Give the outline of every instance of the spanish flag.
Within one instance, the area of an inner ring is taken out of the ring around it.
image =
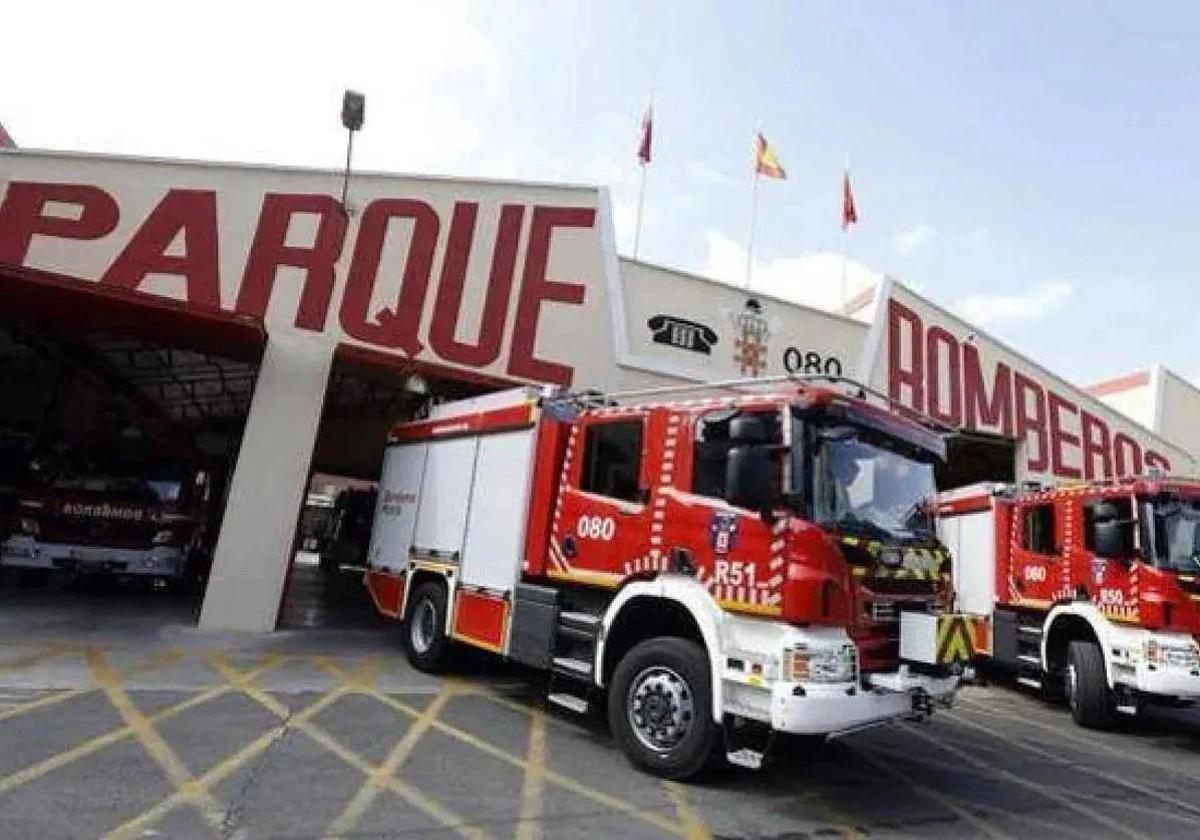
[[[786,173],[766,139],[761,133],[757,133],[754,147],[755,159],[755,169],[756,173],[775,179],[786,179]]]

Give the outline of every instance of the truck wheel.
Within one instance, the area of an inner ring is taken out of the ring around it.
[[[426,672],[436,672],[445,666],[448,655],[449,641],[445,634],[447,596],[445,586],[429,580],[419,585],[411,597],[403,627],[403,643],[410,662],[419,670]]]
[[[720,745],[720,731],[713,721],[709,662],[704,650],[693,641],[670,637],[647,640],[635,646],[618,664],[610,686],[608,708],[610,728],[629,760],[636,766],[667,779],[685,779],[696,775],[708,766]]]
[[[1069,644],[1067,666],[1064,683],[1064,689],[1069,709],[1076,722],[1084,727],[1101,729],[1111,727],[1114,717],[1114,711],[1111,693],[1108,688],[1102,651],[1096,643],[1085,641],[1074,641]]]

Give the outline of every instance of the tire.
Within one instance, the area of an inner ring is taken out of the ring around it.
[[[450,640],[446,637],[447,595],[445,585],[432,581],[419,584],[411,596],[402,629],[403,644],[409,660],[418,670],[429,673],[435,673],[445,668],[450,654]]]
[[[617,665],[610,687],[608,699],[609,724],[614,737],[631,763],[657,776],[675,780],[691,778],[708,768],[718,754],[721,744],[720,729],[713,723],[710,666],[705,650],[695,642],[681,638],[666,637],[647,640],[633,647]],[[665,726],[653,727],[655,719]]]
[[[1068,665],[1064,683],[1066,699],[1073,718],[1078,724],[1087,728],[1102,729],[1110,728],[1114,720],[1114,707],[1111,693],[1108,688],[1103,655],[1099,645],[1088,641],[1072,641],[1068,649]]]

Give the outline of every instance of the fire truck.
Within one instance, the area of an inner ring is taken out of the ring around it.
[[[939,498],[939,533],[955,556],[954,579],[959,608],[972,618],[976,653],[1015,670],[1018,684],[1050,695],[1064,697],[1076,722],[1090,728],[1111,726],[1118,713],[1135,714],[1145,703],[1181,703],[1200,698],[1200,542],[1200,481],[1152,476],[1054,488],[985,484],[950,491]]]
[[[378,611],[402,622],[402,641],[415,667],[436,671],[457,642],[484,649],[549,673],[549,702],[581,714],[604,696],[612,731],[633,764],[667,778],[687,778],[724,757],[739,766],[760,767],[778,732],[831,736],[905,716],[923,718],[953,698],[968,650],[947,640],[963,623],[952,619],[949,558],[932,523],[935,463],[945,456],[945,440],[937,430],[875,403],[863,386],[785,378],[705,385],[715,396],[684,386],[609,395],[527,388],[441,405],[425,419],[392,428],[380,482],[366,581]]]

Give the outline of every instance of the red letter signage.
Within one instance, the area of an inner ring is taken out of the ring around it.
[[[586,288],[583,284],[554,281],[547,277],[551,241],[554,229],[562,227],[591,228],[594,223],[595,210],[590,208],[536,207],[533,213],[523,279],[514,327],[514,333],[508,372],[512,375],[534,380],[569,386],[574,372],[572,368],[536,358],[535,351],[540,313],[543,302],[550,301],[579,305],[585,301]]]
[[[0,208],[0,262],[23,266],[34,235],[41,235],[65,239],[94,240],[106,236],[116,228],[119,218],[118,206],[114,199],[102,189],[90,185],[11,182],[4,201]],[[77,215],[70,217],[46,215],[46,205],[51,202],[75,205],[78,209]]]
[[[136,291],[149,274],[168,274],[182,276],[186,281],[186,299],[188,303],[221,308],[219,287],[216,194],[211,191],[173,189],[168,192],[135,234],[101,279],[104,284]],[[183,256],[169,255],[165,252],[182,232],[183,236]]]
[[[340,255],[346,227],[346,218],[336,200],[326,195],[301,195],[269,193],[265,196],[257,230],[247,261],[236,305],[237,313],[265,317],[279,267],[286,265],[306,270],[305,279],[295,321],[296,327],[316,331],[324,330],[335,282],[335,264]],[[320,217],[314,242],[310,247],[287,246],[286,239],[293,216],[299,214],[314,214]]]

